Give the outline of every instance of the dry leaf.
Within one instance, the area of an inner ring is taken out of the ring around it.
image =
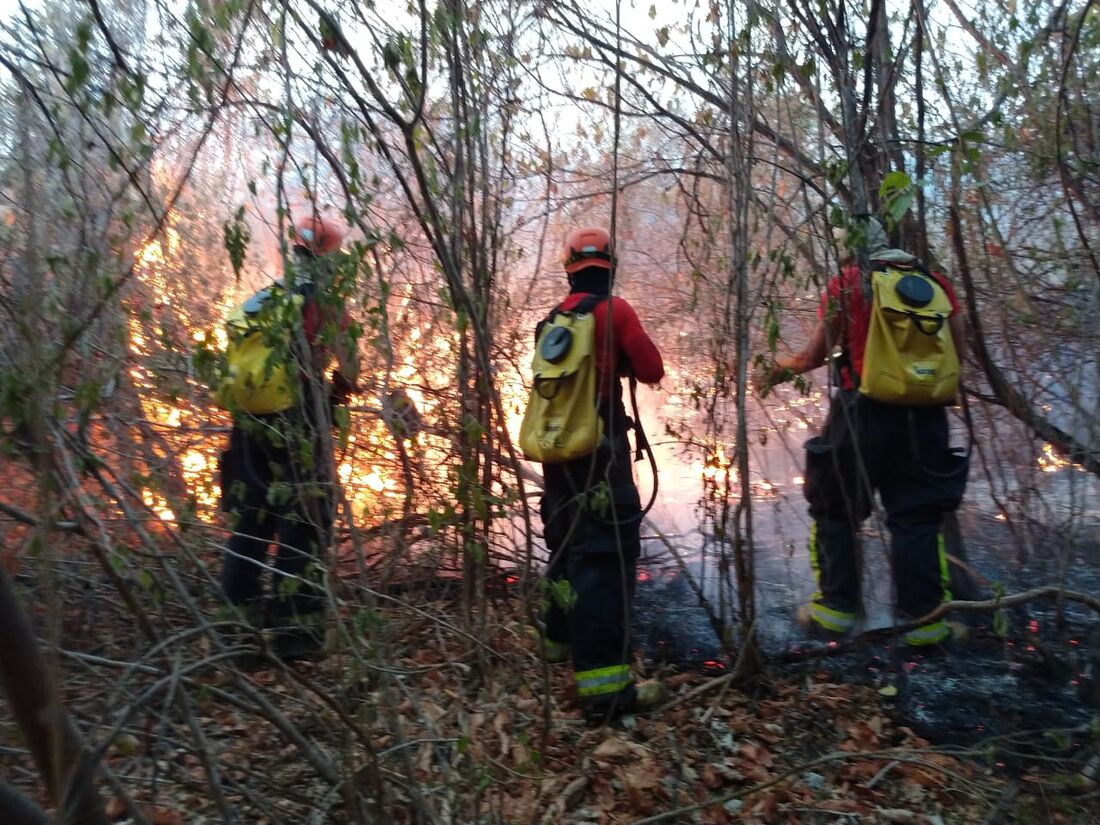
[[[642,745],[624,740],[613,734],[603,741],[593,752],[593,758],[598,761],[608,763],[623,763],[648,757],[648,751]]]
[[[426,775],[430,772],[433,754],[432,742],[422,742],[418,750],[417,767],[418,771]]]
[[[702,780],[707,787],[712,790],[719,788],[722,784],[722,778],[718,773],[712,764],[708,763],[703,765],[701,773]]]
[[[620,775],[623,787],[630,804],[632,813],[640,815],[646,815],[654,812],[657,805],[665,796],[660,781],[656,764],[647,757],[642,760],[640,764],[624,769]]]
[[[877,750],[880,744],[879,735],[881,728],[881,718],[876,720],[879,731],[876,731],[875,726],[865,721],[861,720],[853,723],[847,727],[847,732],[851,738],[851,742],[855,744],[857,750]]]
[[[749,742],[741,744],[738,753],[742,758],[749,761],[769,768],[774,765],[774,758],[768,749],[758,744]]]

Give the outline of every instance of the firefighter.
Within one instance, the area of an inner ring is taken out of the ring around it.
[[[358,355],[349,330],[350,320],[335,291],[332,255],[340,246],[343,232],[323,218],[308,218],[295,225],[293,237],[294,282],[275,284],[247,300],[230,319],[229,373],[218,391],[234,414],[229,447],[222,457],[222,505],[235,521],[225,554],[222,581],[225,598],[255,627],[271,627],[274,653],[285,661],[317,657],[324,647],[325,602],[320,564],[330,542],[335,509],[335,483],[331,455],[332,403],[346,403],[359,373]],[[272,589],[267,597],[264,592],[265,567],[271,569]],[[248,357],[259,362],[259,368],[245,381]],[[273,319],[261,333],[249,317]],[[334,353],[338,364],[329,381],[324,374]],[[282,353],[266,347],[274,340],[282,341]],[[274,562],[268,562],[270,545],[277,538]],[[282,299],[282,310],[270,307]]]
[[[609,232],[601,228],[580,228],[569,233],[564,248],[564,265],[570,291],[557,309],[568,312],[590,296],[605,298],[593,307],[597,405],[605,433],[593,455],[562,463],[544,464],[545,490],[540,510],[550,561],[546,574],[546,612],[542,654],[551,661],[565,661],[571,653],[576,691],[589,721],[596,722],[657,705],[663,697],[663,686],[657,682],[635,683],[631,673],[630,614],[640,546],[641,503],[633,475],[628,431],[634,424],[626,415],[621,378],[631,373],[646,384],[657,384],[665,374],[661,356],[628,301],[610,295],[616,267]]]
[[[799,621],[815,635],[838,638],[855,628],[861,607],[858,532],[863,521],[871,514],[874,491],[879,493],[886,516],[897,605],[904,620],[911,621],[928,614],[944,600],[951,600],[948,563],[942,529],[944,516],[958,508],[966,485],[967,459],[950,450],[945,406],[910,406],[873,400],[858,391],[872,309],[864,289],[860,268],[853,255],[828,283],[818,309],[818,320],[807,345],[793,356],[780,358],[757,378],[757,390],[764,394],[772,386],[823,365],[837,344],[842,352],[836,363],[838,388],[822,433],[806,443],[805,493],[811,518],[809,554],[818,589],[799,611]],[[913,255],[890,247],[883,225],[874,217],[852,223],[853,230],[838,232],[841,249],[862,246],[873,269],[896,268],[926,272]],[[908,646],[928,648],[949,641],[953,634],[961,634],[961,625],[940,620],[916,628],[904,636]],[[940,273],[927,273],[943,288],[952,307],[947,321],[960,364],[966,352],[965,327],[952,286]]]

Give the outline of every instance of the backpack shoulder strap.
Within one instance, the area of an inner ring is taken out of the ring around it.
[[[317,288],[315,283],[311,281],[304,281],[295,285],[294,293],[302,297],[307,301],[313,299],[316,294]]]
[[[883,261],[873,261],[870,262],[872,272],[884,272],[890,270],[894,270],[906,272],[910,271],[914,271],[932,279],[931,271],[925,266],[923,262],[916,260],[911,264],[905,265]]]
[[[537,323],[534,334],[536,343],[545,325],[550,322],[559,314],[584,314],[591,313],[601,302],[611,299],[607,296],[588,294],[569,310],[563,310],[561,304],[556,306],[541,320]]]
[[[592,312],[601,302],[611,299],[607,296],[588,294],[575,306],[569,311],[572,313],[586,314]]]

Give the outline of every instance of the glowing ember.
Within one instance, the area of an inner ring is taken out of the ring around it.
[[[1072,466],[1072,463],[1057,455],[1052,444],[1046,442],[1042,448],[1042,453],[1037,459],[1038,465],[1043,472],[1050,473],[1058,472],[1060,470]]]
[[[705,481],[715,485],[724,484],[728,481],[737,482],[736,472],[732,468],[732,461],[728,459],[721,444],[718,444],[710,455],[704,461],[701,470],[701,474]]]

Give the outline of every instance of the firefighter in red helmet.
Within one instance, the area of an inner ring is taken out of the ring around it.
[[[249,298],[229,318],[228,376],[218,391],[234,416],[229,445],[221,460],[222,508],[231,514],[233,530],[226,548],[222,579],[224,596],[248,624],[271,629],[274,654],[286,661],[313,657],[324,650],[325,606],[322,569],[330,541],[335,509],[335,480],[331,471],[331,401],[346,402],[357,378],[359,367],[352,326],[334,284],[332,255],[339,249],[344,232],[322,217],[307,217],[294,225],[292,273]],[[247,373],[247,353],[268,346],[259,373]],[[265,595],[265,569],[272,569],[272,589]],[[325,374],[334,355],[338,366],[329,378]],[[276,536],[274,560],[267,559]]]
[[[553,662],[572,658],[576,690],[589,721],[603,721],[620,714],[653,707],[663,699],[663,686],[656,682],[635,683],[630,668],[630,612],[640,546],[641,501],[633,476],[628,430],[633,426],[625,411],[621,378],[631,373],[642,382],[656,385],[664,375],[662,357],[629,302],[610,295],[616,264],[609,233],[601,228],[580,228],[569,233],[565,243],[563,264],[571,290],[555,311],[590,311],[594,316],[597,411],[603,422],[604,436],[594,454],[562,463],[544,464],[545,490],[540,509],[550,561],[546,572],[545,631],[540,641],[542,655]],[[605,485],[609,507],[592,508],[590,494]]]

